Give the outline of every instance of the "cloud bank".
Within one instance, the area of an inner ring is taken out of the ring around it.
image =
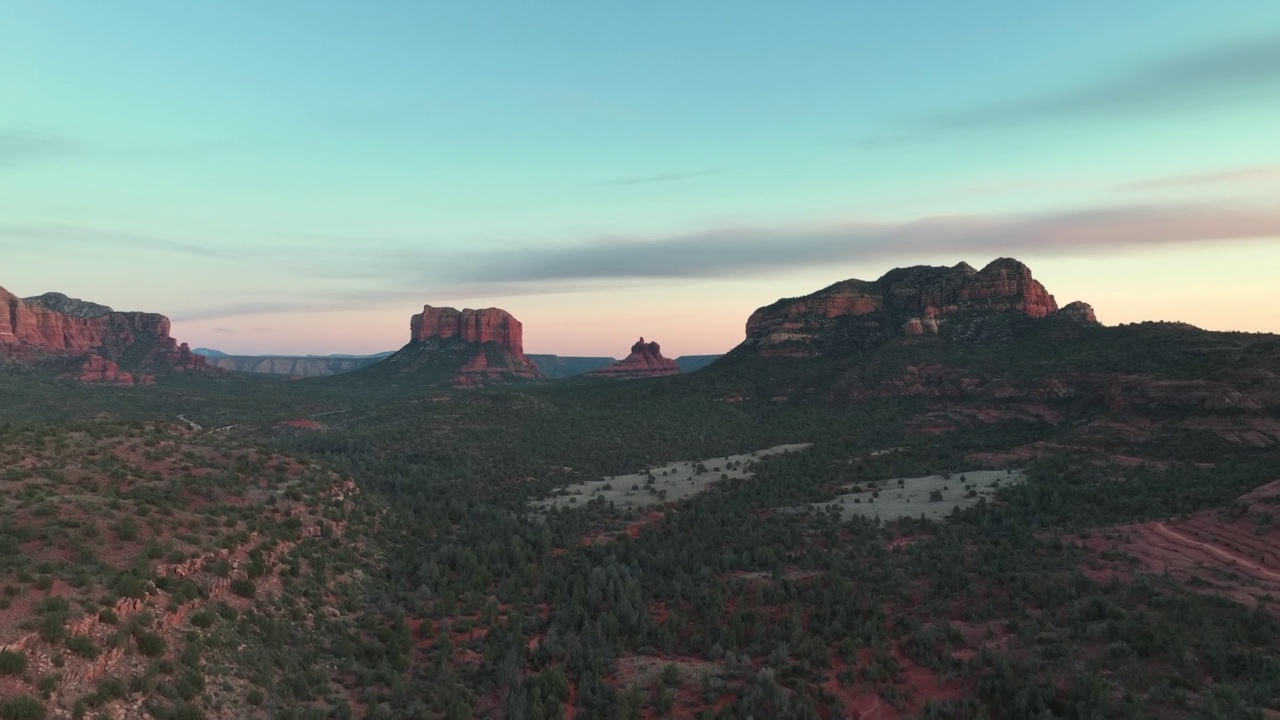
[[[896,223],[851,221],[803,226],[749,227],[723,228],[656,238],[613,236],[569,247],[527,248],[517,251],[475,253],[451,263],[454,279],[481,284],[549,282],[647,278],[688,279],[726,278],[895,257],[952,257],[971,255],[1023,253],[1077,255],[1196,242],[1280,238],[1280,210],[1191,205],[1136,205],[1039,214],[1002,216],[992,215],[941,216]]]

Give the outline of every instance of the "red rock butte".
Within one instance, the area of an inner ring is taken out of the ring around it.
[[[425,305],[422,313],[411,317],[411,343],[420,343],[433,340],[446,341],[455,340],[474,347],[474,351],[459,369],[453,383],[460,387],[475,387],[487,381],[513,377],[531,379],[542,377],[536,366],[523,352],[522,324],[507,311],[496,308],[458,310],[450,307],[436,307]]]
[[[458,310],[450,307],[433,307],[426,304],[422,313],[411,317],[411,341],[422,341],[432,338],[448,339],[457,337],[470,344],[496,343],[515,356],[524,357],[522,335],[522,324],[507,311],[496,308]]]
[[[154,347],[149,360],[180,371],[209,369],[204,358],[191,352],[187,344],[180,344],[170,336],[171,325],[168,318],[160,314],[136,312],[116,312],[107,307],[73,301],[93,310],[85,315],[62,312],[43,303],[50,298],[70,299],[54,294],[24,300],[0,287],[0,357],[29,362],[62,358],[85,359],[80,372],[71,373],[69,377],[87,382],[107,382],[117,384],[131,384],[150,381],[150,376],[138,376],[121,370],[111,359],[127,349],[144,342]]]
[[[680,369],[675,361],[664,357],[661,353],[660,345],[656,342],[646,342],[642,336],[632,347],[629,355],[625,359],[605,368],[588,373],[591,376],[618,378],[631,378],[680,374]]]

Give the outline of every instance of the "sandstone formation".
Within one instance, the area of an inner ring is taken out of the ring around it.
[[[89,384],[108,384],[119,385],[152,384],[155,380],[154,376],[148,375],[135,376],[131,373],[122,370],[117,363],[107,360],[101,356],[95,354],[87,357],[78,369],[65,375],[66,378]]]
[[[456,337],[469,344],[496,343],[514,355],[524,358],[521,323],[504,310],[495,308],[458,310],[450,307],[433,307],[427,304],[421,314],[414,315],[411,320],[411,341],[424,341],[434,337],[446,340]]]
[[[131,372],[123,372],[117,364],[127,356],[142,369],[196,371],[208,369],[204,358],[193,353],[185,343],[180,344],[170,336],[170,320],[163,315],[137,312],[116,312],[103,306],[52,293],[25,301],[0,287],[0,357],[21,362],[37,362],[83,358],[84,364],[69,376],[87,381],[132,384],[139,379],[134,376],[138,368],[130,367]]]
[[[616,378],[632,378],[671,375],[680,374],[680,369],[676,362],[663,356],[658,342],[646,342],[642,336],[632,347],[629,355],[624,359],[608,367],[588,373],[589,376]]]
[[[1061,313],[1054,298],[1021,262],[1001,257],[979,271],[963,262],[951,268],[924,266],[895,269],[874,282],[846,280],[804,297],[783,300],[755,311],[747,321],[746,340],[742,346],[763,355],[809,357],[843,347],[865,347],[899,335],[937,335],[950,318],[967,313],[1001,313],[1041,319]],[[1090,307],[1083,303],[1072,303],[1063,317],[1083,322],[1096,322]]]
[[[1059,310],[1056,316],[1065,319],[1083,323],[1094,324],[1098,323],[1093,307],[1087,303],[1081,301],[1077,301],[1068,304]]]
[[[422,313],[412,316],[410,342],[405,347],[384,360],[361,371],[365,375],[389,372],[398,375],[416,374],[425,378],[446,377],[459,387],[476,387],[489,381],[519,378],[534,379],[542,377],[536,365],[523,352],[522,324],[505,310],[490,308],[476,310],[433,307],[427,304]]]

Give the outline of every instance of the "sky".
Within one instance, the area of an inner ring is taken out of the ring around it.
[[[851,277],[871,279],[903,264],[982,265],[999,255],[1020,258],[1061,302],[1087,300],[1104,323],[1178,319],[1211,329],[1280,332],[1280,14],[1273,0],[1032,3],[1008,0],[813,3],[705,2],[458,2],[227,0],[218,2],[0,0],[0,285],[23,297],[54,290],[124,309],[163,312],[180,340],[233,353],[362,353],[395,349],[407,342],[409,318],[425,304],[505,308],[523,322],[526,352],[620,357],[638,336],[661,342],[667,356],[724,352],[742,340],[745,320],[755,308]]]

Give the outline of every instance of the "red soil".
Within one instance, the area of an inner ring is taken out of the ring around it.
[[[1253,608],[1263,596],[1280,597],[1280,526],[1280,506],[1272,503],[1280,493],[1280,481],[1251,493],[1231,508],[1200,513],[1180,522],[1155,522],[1112,528],[1106,535],[1077,538],[1076,542],[1098,552],[1117,551],[1127,556],[1129,563],[1095,556],[1085,570],[1086,574],[1100,581],[1127,580],[1131,570],[1169,576],[1193,590],[1226,597]],[[1280,614],[1280,608],[1270,606],[1273,613]],[[1273,521],[1259,521],[1264,517],[1274,517]]]
[[[322,423],[314,420],[304,419],[293,419],[291,420],[283,421],[279,424],[286,426],[303,429],[314,430],[319,430],[325,427]]]

